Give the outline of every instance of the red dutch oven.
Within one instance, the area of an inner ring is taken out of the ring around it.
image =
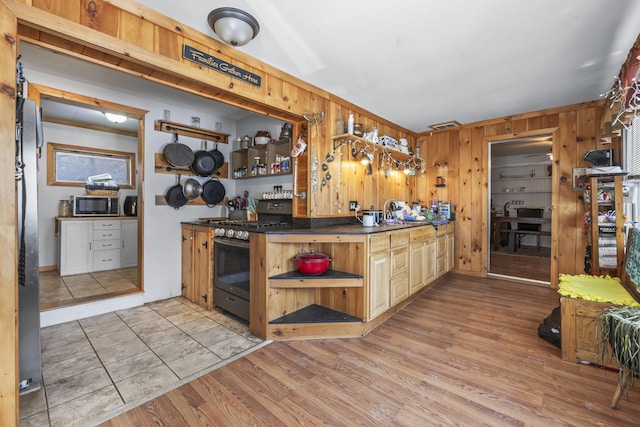
[[[318,275],[322,274],[327,270],[329,262],[333,259],[326,254],[317,252],[310,252],[308,253],[300,253],[291,259],[296,263],[298,271],[302,274],[311,275]]]

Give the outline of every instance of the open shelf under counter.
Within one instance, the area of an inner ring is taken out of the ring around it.
[[[354,287],[363,287],[363,276],[337,270],[327,269],[327,271],[320,275],[307,275],[294,271],[289,272],[269,277],[271,288],[331,288]]]
[[[307,323],[325,323],[348,322],[362,322],[362,319],[316,304],[313,304],[273,320],[268,323],[273,324],[284,324]]]

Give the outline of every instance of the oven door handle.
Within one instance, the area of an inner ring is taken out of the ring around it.
[[[249,248],[250,244],[248,241],[238,240],[228,239],[214,238],[213,241],[218,244],[223,245],[231,246],[241,248]]]

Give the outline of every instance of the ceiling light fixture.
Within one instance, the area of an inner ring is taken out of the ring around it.
[[[227,44],[234,47],[243,46],[253,39],[258,33],[260,28],[258,22],[253,16],[246,12],[239,9],[228,7],[223,7],[215,9],[209,13],[207,20],[209,25],[214,31],[218,37]]]
[[[122,123],[127,120],[127,116],[106,112],[104,114],[107,119],[112,122],[118,124]]]

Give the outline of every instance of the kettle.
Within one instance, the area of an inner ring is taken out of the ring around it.
[[[282,127],[280,137],[279,135],[279,139],[287,139],[291,138],[291,133],[292,129],[291,128],[291,124],[287,123],[285,123]]]
[[[126,216],[137,216],[137,196],[126,196],[124,202],[123,207],[125,217]]]

